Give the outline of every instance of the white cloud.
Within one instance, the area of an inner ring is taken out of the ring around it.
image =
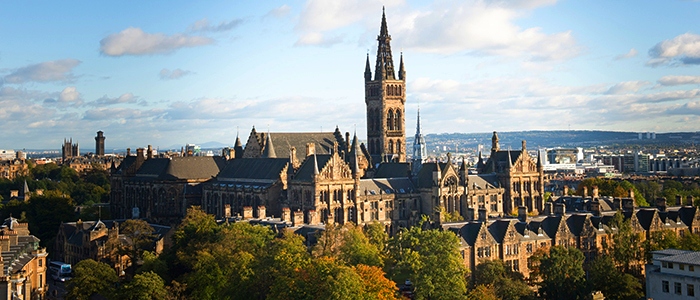
[[[130,27],[118,33],[108,35],[100,41],[100,53],[110,56],[137,55],[166,54],[171,53],[179,49],[189,47],[194,47],[212,44],[215,41],[210,38],[201,36],[193,36],[182,34],[167,35],[162,33],[147,33],[139,28]]]
[[[393,42],[395,47],[397,42],[400,46],[425,52],[445,54],[468,53],[517,57],[525,57],[532,61],[551,60],[564,60],[578,55],[582,48],[577,44],[571,31],[566,31],[550,34],[544,33],[541,27],[521,28],[514,23],[517,19],[538,7],[554,4],[556,0],[524,0],[514,1],[496,0],[492,1],[474,0],[461,1],[455,0],[438,1],[431,6],[411,10],[399,1],[393,1],[387,7],[398,6],[388,12],[389,32],[401,39]],[[327,35],[337,37],[341,28],[361,22],[368,26],[371,32],[376,32],[379,19],[378,2],[369,0],[325,1],[320,0],[308,0],[296,27],[299,32],[298,45],[326,45],[328,41],[340,42],[336,39],[328,39]]]
[[[80,95],[80,94],[74,86],[70,86],[72,87],[66,87],[60,94],[58,98],[60,102],[67,103],[78,103],[82,101]]]
[[[106,95],[92,102],[88,103],[89,105],[94,106],[100,106],[120,104],[133,103],[138,103],[139,98],[135,96],[131,93],[125,93],[115,98],[111,98]]]
[[[280,18],[287,16],[291,11],[291,7],[285,4],[281,6],[273,9],[269,11],[266,15],[267,16],[271,16],[275,17]]]
[[[191,71],[179,69],[170,70],[165,68],[160,71],[159,75],[161,79],[165,80],[169,80],[178,79],[186,75],[188,75],[192,73]]]
[[[85,111],[83,119],[88,120],[117,120],[124,119],[128,120],[133,119],[150,119],[154,117],[162,115],[162,109],[155,109],[145,110],[130,108],[119,108],[113,107],[111,108],[98,108],[92,109]]]
[[[700,76],[678,76],[668,75],[670,76],[665,76],[659,79],[658,82],[660,85],[667,86],[671,86],[691,84],[700,84]]]
[[[56,81],[61,82],[68,82],[74,80],[74,75],[71,73],[74,68],[81,63],[79,60],[73,59],[64,59],[60,60],[48,61],[19,68],[13,71],[8,75],[4,77],[4,82],[19,84],[27,82],[52,82]]]
[[[650,82],[646,81],[629,81],[625,82],[621,82],[616,84],[609,88],[606,94],[625,94],[634,93],[638,92],[641,88],[650,84]]]
[[[634,48],[632,48],[626,53],[615,56],[615,60],[621,60],[630,58],[635,57],[638,55],[638,51]]]
[[[700,35],[689,33],[684,33],[672,39],[662,41],[649,50],[649,55],[651,58],[646,64],[652,66],[669,65],[695,65],[700,64]]]
[[[221,22],[215,26],[210,24],[207,18],[202,19],[197,21],[192,25],[191,25],[189,29],[190,31],[205,32],[223,32],[228,31],[240,25],[244,21],[241,19],[236,19],[226,22]]]

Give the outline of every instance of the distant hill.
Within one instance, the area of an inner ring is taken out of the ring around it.
[[[644,146],[656,147],[665,146],[696,145],[700,144],[700,132],[657,133],[655,139],[648,139],[645,132],[640,140],[639,134],[635,132],[605,131],[590,131],[586,130],[576,131],[561,130],[557,131],[528,131],[498,132],[499,139],[501,148],[521,149],[522,145],[522,140],[526,140],[528,149],[551,147],[580,147],[603,146]],[[442,152],[445,146],[448,150],[470,148],[475,148],[480,144],[484,145],[484,150],[490,150],[492,133],[451,133],[429,134],[425,136],[427,147],[430,152],[439,147]],[[413,142],[413,136],[408,136],[407,141],[407,147],[410,152]]]

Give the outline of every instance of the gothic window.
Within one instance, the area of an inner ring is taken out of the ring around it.
[[[379,140],[375,140],[375,153],[376,153],[380,152],[380,148],[381,149],[379,145],[380,145],[379,142]]]
[[[379,131],[381,126],[381,115],[379,109],[375,109],[374,116],[375,131]]]
[[[401,130],[401,112],[397,109],[394,119],[394,126],[395,130]]]
[[[397,150],[396,153],[400,153],[398,154],[402,153],[401,144],[400,140],[397,140],[396,142],[396,146]]]
[[[392,109],[390,109],[387,114],[387,126],[388,130],[394,130],[394,113]]]
[[[389,140],[389,153],[391,154],[395,153],[394,150],[394,144],[393,140]]]

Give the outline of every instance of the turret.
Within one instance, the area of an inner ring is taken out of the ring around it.
[[[492,152],[499,151],[500,149],[499,143],[499,139],[496,131],[493,132],[492,141]]]
[[[263,151],[262,156],[264,158],[276,158],[276,155],[273,144],[272,142],[270,133],[268,131],[267,137],[266,135],[265,147]]]
[[[366,64],[364,75],[365,81],[371,81],[372,79],[372,74],[370,66],[369,55],[369,53],[367,53]]]
[[[384,9],[383,9],[381,26],[380,33],[377,38],[378,44],[377,59],[375,69],[375,80],[395,80],[395,76],[391,51],[390,43],[391,37],[388,33],[388,28],[386,20],[385,13]]]
[[[405,72],[403,58],[403,53],[401,52],[400,60],[399,75],[398,73],[399,79],[400,80],[406,80],[405,76]]]

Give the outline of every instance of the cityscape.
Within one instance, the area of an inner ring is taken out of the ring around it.
[[[75,45],[88,35],[99,48],[88,55],[76,50],[64,58],[44,59],[44,50],[17,52],[31,43],[6,30],[8,12],[0,12],[0,33],[13,42],[0,48],[0,118],[6,125],[0,144],[0,232],[0,299],[695,299],[700,291],[700,218],[700,130],[698,117],[700,40],[692,24],[677,18],[645,36],[627,27],[628,38],[598,45],[577,21],[553,17],[557,11],[591,16],[600,10],[560,1],[450,1],[430,3],[364,0],[331,2],[308,0],[303,3],[210,4],[218,9],[182,3],[138,5],[143,9],[171,10],[198,16],[180,29],[141,20],[145,11],[101,23],[83,14],[108,7],[120,14],[125,8],[93,3],[72,12],[52,4],[35,12],[39,17],[56,8],[68,19],[36,31],[37,37],[90,21],[101,25],[83,30]],[[700,11],[692,0],[664,4],[644,3],[636,16],[658,12],[661,20]],[[597,3],[610,9],[628,9],[628,3]],[[226,84],[216,81],[231,68],[237,71]],[[272,43],[270,38],[287,40],[292,49]],[[29,4],[12,3],[9,11],[19,12]],[[451,65],[475,74],[467,79]],[[54,56],[72,52],[56,48]],[[346,53],[362,60],[345,61]],[[140,71],[156,74],[148,79]]]

